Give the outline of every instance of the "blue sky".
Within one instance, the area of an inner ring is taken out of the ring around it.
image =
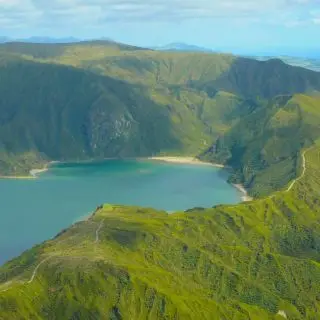
[[[0,36],[5,36],[17,38],[36,36],[92,38],[107,37],[124,42],[144,46],[152,46],[161,45],[173,42],[185,42],[215,49],[254,48],[312,48],[319,47],[320,21],[320,0],[0,0]]]

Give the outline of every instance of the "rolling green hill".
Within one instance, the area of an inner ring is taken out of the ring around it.
[[[282,162],[268,150],[273,148],[265,129],[265,123],[277,110],[279,103],[284,107],[288,95],[294,97],[298,94],[316,96],[320,90],[320,73],[287,65],[276,59],[263,62],[221,54],[159,52],[105,41],[95,41],[73,44],[40,44],[12,43],[0,45],[0,71],[3,75],[0,87],[0,152],[4,155],[0,160],[0,175],[26,174],[38,161],[30,160],[21,165],[19,159],[60,160],[81,160],[91,158],[148,156],[158,154],[206,155],[207,159],[227,163],[236,169],[233,180],[244,182],[252,195],[259,196],[280,188],[296,175],[297,153],[309,142],[295,143],[282,157],[289,155],[293,160]],[[289,132],[285,118],[293,116],[290,111],[279,116],[285,119],[267,131],[275,138],[282,132]],[[300,132],[299,141],[310,141],[309,118],[301,120],[306,129]],[[282,133],[281,143],[277,142],[276,149],[291,143],[291,136]],[[264,173],[267,167],[275,173],[276,179],[269,182]],[[220,151],[215,155],[210,155],[213,144],[225,149],[225,155]],[[234,135],[241,146],[242,150],[233,150]],[[257,141],[246,151],[247,144],[253,136]],[[259,153],[268,151],[267,160]],[[306,101],[296,103],[303,109]],[[263,151],[267,142],[270,146]]]
[[[0,45],[0,175],[21,174],[50,160],[79,160],[91,158],[148,156],[154,154],[197,155],[201,158],[229,165],[233,170],[231,181],[241,183],[258,199],[244,204],[203,209],[199,208],[169,215],[152,209],[109,205],[100,206],[88,220],[78,223],[63,231],[53,239],[35,247],[0,268],[0,319],[192,319],[255,320],[273,319],[318,320],[320,312],[320,158],[320,73],[286,65],[278,60],[262,62],[227,55],[156,52],[108,42],[89,42],[69,45],[17,44]]]
[[[242,183],[250,190],[252,195],[257,197],[270,194],[273,190],[277,190],[296,177],[299,166],[299,155],[302,148],[310,146],[320,135],[320,97],[314,97],[302,95],[276,97],[264,107],[257,109],[229,130],[226,134],[219,137],[214,145],[207,150],[202,156],[204,159],[226,164],[235,169],[230,181],[237,183]]]
[[[4,75],[0,81],[0,150],[4,153],[12,155],[1,159],[0,170],[2,174],[20,174],[22,170],[17,171],[17,166],[9,164],[13,155],[22,156],[26,153],[32,153],[48,160],[81,160],[90,158],[147,156],[162,153],[175,153],[196,154],[205,149],[212,143],[215,136],[229,128],[231,124],[237,120],[237,113],[249,113],[251,102],[221,91],[214,97],[209,97],[207,94],[183,87],[151,87],[141,84],[135,84],[72,67],[42,63],[26,60],[7,59],[0,66],[0,72]]]
[[[8,263],[0,269],[0,319],[227,319],[283,319],[279,312],[289,319],[317,319],[320,311],[319,293],[320,281],[320,214],[319,198],[320,192],[319,145],[314,145],[301,155],[306,169],[301,168],[299,178],[284,191],[279,192],[270,197],[250,203],[233,206],[221,206],[211,209],[196,209],[170,215],[150,209],[106,205],[99,207],[89,220],[78,223],[59,234],[56,238],[34,248]]]
[[[299,57],[283,56],[279,56],[276,58],[280,59],[286,63],[290,65],[303,67],[304,68],[320,72],[320,59],[318,58],[309,58]],[[251,57],[253,58],[262,61],[268,60],[273,58],[275,57],[264,56],[266,57]]]

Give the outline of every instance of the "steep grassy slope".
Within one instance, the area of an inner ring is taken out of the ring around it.
[[[218,77],[229,69],[235,57],[228,55],[212,55],[197,53],[174,53],[160,52],[133,47],[115,43],[97,41],[84,43],[51,45],[43,44],[13,43],[0,45],[0,52],[17,56],[22,56],[26,59],[36,60],[42,62],[69,65],[76,67],[93,71],[102,74],[115,77],[136,83],[147,83],[150,85],[159,83],[166,84],[182,84],[192,80],[211,80]]]
[[[299,93],[311,93],[320,89],[320,73],[298,67],[290,66],[278,59],[272,59],[264,62],[243,58],[239,58],[232,63],[230,68],[217,79],[214,83],[215,88],[219,90],[224,90],[244,97],[256,99],[271,99],[279,95],[289,95]],[[208,85],[205,81],[203,84]]]
[[[253,195],[266,198],[235,206],[220,206],[210,209],[196,209],[171,215],[151,209],[106,205],[99,207],[92,217],[60,233],[57,237],[30,250],[0,268],[0,319],[215,319],[234,320],[295,319],[318,320],[320,312],[320,141],[320,99],[316,92],[320,90],[320,74],[299,68],[290,67],[278,61],[259,62],[222,55],[160,53],[107,43],[86,43],[82,44],[52,46],[16,44],[0,46],[0,174],[20,174],[49,160],[69,160],[118,156],[141,156],[160,153],[193,154],[232,166],[235,170],[231,181],[244,183]]]
[[[163,144],[158,147],[163,148],[173,145],[179,146],[179,142],[176,142],[171,131],[170,118],[167,110],[157,105],[148,98],[144,88],[130,85],[121,81],[106,77],[102,77],[67,67],[38,64],[30,62],[6,65],[1,71],[6,74],[0,86],[1,94],[1,142],[9,151],[18,152],[23,148],[30,149],[34,146],[52,158],[65,158],[104,154],[108,150],[110,155],[118,153],[128,155],[137,148],[152,150],[156,138],[150,130],[151,125],[157,125],[162,133]],[[153,143],[149,145],[147,139]],[[15,85],[20,82],[19,87]]]
[[[93,217],[87,221],[76,224],[53,239],[27,252],[0,269],[0,319],[212,319],[284,319],[277,313],[281,311],[290,319],[302,319],[317,320],[320,310],[320,217],[319,213],[320,179],[319,161],[320,149],[319,145],[306,150],[301,157],[301,166],[299,171],[300,177],[286,190],[265,199],[236,206],[221,206],[211,209],[201,210],[197,209],[171,215],[150,209],[106,205],[97,209]]]
[[[233,181],[245,183],[252,195],[259,196],[267,194],[282,187],[296,175],[297,156],[301,149],[319,135],[318,127],[313,120],[318,121],[318,106],[314,107],[313,116],[303,117],[310,113],[310,104],[318,105],[317,95],[320,91],[320,73],[284,64],[281,60],[258,61],[220,54],[157,52],[110,42],[88,42],[84,43],[54,45],[17,43],[0,45],[0,71],[3,76],[0,80],[0,149],[3,155],[0,174],[18,174],[22,165],[14,165],[16,156],[21,159],[27,153],[50,160],[69,160],[121,156],[148,156],[154,154],[178,154],[199,155],[208,150],[205,154],[206,159],[226,163],[236,169]],[[299,101],[300,97],[307,94],[315,97],[313,102],[306,97]],[[32,165],[30,161],[25,171]]]
[[[35,59],[43,62],[70,65],[80,68],[90,70],[97,73],[119,78],[131,82],[152,85],[189,85],[198,89],[204,89],[213,88],[217,91],[221,90],[239,95],[248,98],[265,98],[269,99],[279,95],[311,92],[320,90],[320,78],[319,73],[299,67],[290,66],[279,59],[272,59],[265,61],[260,61],[223,54],[168,52],[160,52],[108,42],[97,42],[52,45],[40,44],[8,44],[0,45],[0,52],[22,54],[27,59]]]
[[[280,56],[276,57],[251,57],[258,60],[263,61],[276,58],[280,59],[286,63],[290,65],[302,67],[311,70],[320,72],[320,59],[318,58],[307,58],[299,57],[283,56]]]
[[[0,148],[4,153],[21,155],[27,152],[42,153],[46,159],[60,160],[83,159],[95,157],[128,156],[144,156],[167,151],[195,154],[211,142],[211,123],[205,124],[205,120],[196,117],[191,107],[194,100],[198,106],[214,106],[216,100],[184,90],[179,98],[171,97],[168,90],[151,90],[146,87],[129,84],[125,82],[67,67],[23,61],[19,61],[0,66],[3,76],[0,81]],[[19,173],[7,160],[12,157],[2,157],[2,164],[0,168],[2,173]],[[239,106],[241,101],[231,101],[230,105]],[[227,96],[225,104],[230,104]]]
[[[256,110],[244,118],[228,132],[220,137],[212,147],[203,155],[205,159],[224,163],[236,169],[230,181],[246,184],[252,195],[262,196],[280,188],[296,176],[299,165],[299,155],[302,149],[310,145],[320,137],[320,97],[316,96],[295,95],[293,96],[283,96],[275,98],[264,107]]]
[[[114,42],[110,41],[96,40],[98,41],[85,41],[77,43],[54,43],[50,44],[44,43],[34,43],[12,42],[4,43],[0,45],[0,50],[2,53],[13,54],[20,56],[31,57],[37,59],[45,59],[59,57],[68,54],[68,52],[74,52],[76,56],[79,54],[78,50],[89,53],[88,51],[94,48],[110,54],[110,52],[130,51],[134,51],[143,50],[142,48]]]
[[[25,165],[16,165],[19,159],[30,153],[35,158],[50,160],[73,160],[90,158],[144,156],[161,153],[190,154],[195,155],[207,148],[219,134],[226,131],[233,123],[238,121],[238,114],[248,113],[251,109],[251,102],[221,91],[214,96],[209,96],[205,93],[181,86],[159,86],[155,87],[139,83],[131,83],[70,66],[41,63],[13,55],[0,55],[0,71],[3,76],[0,80],[0,146],[1,153],[0,174],[24,174],[38,162],[30,161]]]

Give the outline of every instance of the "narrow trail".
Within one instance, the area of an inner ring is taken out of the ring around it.
[[[302,154],[302,166],[303,170],[301,175],[299,177],[292,181],[292,183],[291,183],[286,191],[287,192],[288,192],[293,188],[296,183],[297,182],[303,178],[305,174],[306,170],[306,161],[305,156],[306,152],[310,149],[305,150]]]
[[[307,152],[313,148],[314,147],[309,147],[308,149],[304,150],[302,154],[301,153],[302,159],[302,172],[300,176],[293,180],[286,190],[279,191],[282,192],[286,193],[290,192],[297,182],[304,178],[306,171],[306,166],[307,168],[305,156]],[[268,197],[266,198],[271,199],[272,199],[276,197],[278,194],[278,192],[276,192],[274,193]]]
[[[30,280],[23,282],[20,283],[25,284],[31,284],[34,280],[36,277],[38,271],[41,266],[42,265],[49,260],[57,256],[50,256],[41,261],[35,268],[31,276]],[[99,225],[96,231],[95,232],[95,244],[99,242],[99,233],[103,226],[104,220],[102,220]],[[0,293],[2,293],[7,291],[12,287],[8,287],[8,288],[1,290],[0,289]]]
[[[31,276],[30,280],[23,282],[21,280],[21,284],[31,284],[34,280],[41,265],[43,264],[50,259],[54,257],[55,256],[52,256],[48,257],[40,262],[35,268]],[[11,288],[9,286],[8,288],[1,290],[0,289],[0,293],[2,293],[7,291]],[[18,282],[20,282],[19,280]]]
[[[99,226],[96,231],[96,236],[95,243],[98,243],[99,241],[99,233],[101,229],[103,226],[104,220],[102,220],[100,224],[99,225]]]
[[[38,270],[41,265],[50,259],[54,257],[52,256],[49,257],[43,260],[38,264],[34,270],[32,275],[29,281],[25,283],[29,284],[32,283],[36,276]]]
[[[1,290],[0,293],[2,293],[7,291],[11,288],[8,288]],[[11,283],[13,281],[8,282]]]

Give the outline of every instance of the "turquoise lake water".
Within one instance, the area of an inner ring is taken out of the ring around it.
[[[227,182],[228,174],[223,170],[212,166],[175,164],[151,161],[127,160],[109,160],[101,162],[57,164],[51,167],[49,171],[40,175],[38,179],[32,180],[0,180],[0,192],[1,196],[0,207],[0,264],[14,257],[36,244],[55,236],[62,229],[90,214],[99,205],[105,203],[146,206],[171,211],[185,210],[195,207],[211,207],[218,204],[233,204],[241,201],[241,194]]]

